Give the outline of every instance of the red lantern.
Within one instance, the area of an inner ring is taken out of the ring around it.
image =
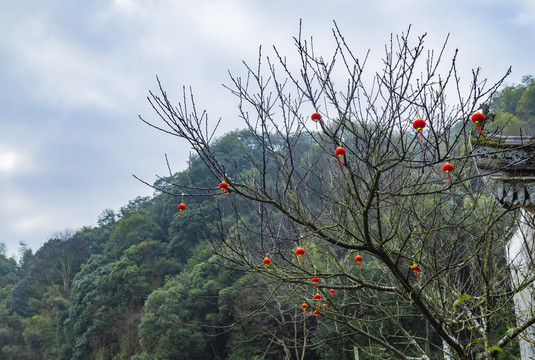
[[[322,307],[323,305],[323,314],[325,314],[325,311],[327,308],[328,307],[327,304],[323,304]]]
[[[335,291],[334,289],[330,289],[329,292],[332,296],[332,300],[333,299]]]
[[[311,281],[315,286],[317,289],[317,283],[321,280],[317,277],[313,277],[311,280]]]
[[[451,178],[449,173],[453,171],[454,170],[454,166],[448,162],[442,166],[442,170],[448,174],[448,179],[451,184]]]
[[[417,130],[420,134],[422,142],[423,140],[423,135],[422,131],[424,127],[425,129],[426,123],[423,119],[419,118],[413,122],[413,128]]]
[[[186,210],[186,205],[182,203],[181,202],[178,206],[178,210],[180,211],[180,216],[182,219],[182,211],[185,210]]]
[[[415,262],[410,268],[414,273],[415,274],[415,278],[418,279],[417,273],[420,269],[420,268]]]
[[[340,147],[338,147],[335,151],[335,155],[339,157],[340,159],[340,163],[342,167],[343,165],[342,157],[346,154],[346,150],[344,148]]]
[[[263,264],[266,265],[267,270],[269,271],[269,265],[271,264],[271,260],[270,259],[266,257],[263,261]]]
[[[322,294],[321,296],[318,292],[315,296],[314,294],[314,299],[318,301],[318,308],[320,305],[320,301],[322,297]]]
[[[305,249],[304,249],[300,247],[298,247],[295,252],[296,255],[300,257],[300,263],[302,264],[303,262],[302,257],[305,253]]]
[[[482,113],[478,112],[474,114],[473,114],[471,118],[472,122],[474,122],[478,127],[479,134],[482,131],[480,125],[481,124],[485,121],[485,117]]]
[[[307,311],[308,305],[305,303],[304,303],[300,306],[303,308],[305,315],[306,313],[306,309]]]
[[[319,321],[319,317],[320,313],[318,310],[315,310],[314,312],[314,316],[315,314],[317,318],[317,321]]]
[[[317,123],[322,119],[321,115],[318,113],[316,112],[311,115],[311,119],[316,123],[316,130],[318,127]]]
[[[363,257],[359,255],[357,255],[354,260],[358,263],[359,267],[360,270],[361,268],[361,262],[363,261]]]
[[[219,184],[219,188],[223,190],[223,197],[225,194],[228,190],[229,185],[224,181]]]

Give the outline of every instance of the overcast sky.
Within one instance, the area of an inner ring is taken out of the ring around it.
[[[469,77],[471,68],[481,67],[485,77],[495,81],[512,65],[513,71],[508,83],[518,83],[523,75],[535,73],[535,2],[531,0],[316,0],[303,1],[205,0],[98,0],[94,1],[68,0],[0,0],[0,228],[0,243],[6,243],[9,256],[16,254],[21,240],[36,251],[55,232],[95,225],[99,214],[106,208],[117,210],[131,199],[152,194],[152,190],[134,179],[133,173],[153,183],[156,174],[166,175],[165,153],[175,171],[184,170],[189,151],[188,145],[145,126],[137,117],[155,118],[146,100],[149,90],[155,90],[157,74],[170,94],[178,95],[182,85],[193,86],[199,107],[206,108],[214,121],[221,115],[223,132],[241,127],[235,120],[237,102],[220,84],[228,82],[228,70],[237,75],[244,74],[241,59],[254,64],[260,44],[269,52],[273,44],[289,57],[295,56],[292,37],[297,35],[299,20],[303,19],[303,34],[314,37],[317,49],[331,49],[333,45],[331,30],[334,19],[357,54],[365,54],[367,48],[380,57],[391,33],[399,34],[411,25],[413,34],[428,33],[427,48],[438,49],[449,32],[449,55],[458,47],[461,76]],[[379,70],[379,64],[368,64],[368,70]]]

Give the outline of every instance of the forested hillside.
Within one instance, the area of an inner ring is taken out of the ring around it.
[[[204,180],[196,183],[213,189],[212,196],[194,196],[187,199],[188,206],[181,217],[177,207],[181,199],[159,192],[149,198],[136,198],[117,212],[104,210],[96,227],[87,227],[72,233],[60,233],[34,253],[27,249],[19,262],[0,255],[0,337],[1,359],[129,359],[136,355],[144,359],[206,359],[247,358],[250,354],[266,352],[269,358],[281,358],[278,347],[269,348],[269,334],[258,327],[263,318],[242,319],[240,324],[235,324],[236,320],[263,301],[264,290],[254,286],[254,276],[222,265],[222,261],[213,255],[203,235],[208,230],[204,226],[220,214],[216,209],[241,205],[216,191],[217,181],[199,159],[192,159],[188,170],[175,175],[173,180],[188,185],[190,176]],[[246,140],[248,133],[243,131],[225,135],[213,146],[222,159],[238,168],[243,161],[240,154],[241,141]]]
[[[270,253],[269,245],[258,255],[275,259],[267,268],[260,261],[250,266],[256,271],[247,271],[235,261],[238,254],[224,253],[225,233],[230,230],[238,234],[241,226],[252,231],[242,236],[257,234],[259,242],[270,236],[257,220],[255,208],[247,201],[217,187],[223,179],[210,172],[202,157],[193,156],[186,170],[155,182],[155,196],[134,199],[118,211],[104,210],[96,226],[57,234],[36,251],[23,248],[18,261],[0,254],[0,358],[13,360],[60,359],[266,359],[300,358],[303,353],[304,359],[354,359],[354,348],[363,348],[360,359],[374,359],[385,350],[348,324],[328,325],[328,310],[334,303],[325,303],[326,318],[312,315],[314,302],[309,300],[309,316],[303,321],[297,321],[304,311],[296,300],[293,285],[277,283],[277,278],[265,277],[277,268],[275,257],[292,257],[293,253]],[[384,308],[374,308],[369,302],[377,301],[394,307],[397,294],[385,292],[381,299],[361,297],[362,304],[353,303],[350,313],[365,319],[367,331],[382,334],[394,343],[408,331],[417,338],[426,338],[430,346],[443,347],[440,338],[424,319],[408,305],[394,308],[407,319],[403,328],[385,321]],[[262,154],[251,132],[243,130],[230,133],[213,142],[210,150],[224,166],[229,179],[250,176],[254,170],[251,164],[262,161]],[[535,117],[535,80],[527,76],[522,84],[503,88],[494,99],[491,108],[497,115],[494,126],[499,127],[506,119],[511,121],[513,134],[519,126],[531,132]],[[304,163],[318,152],[317,140],[305,135],[292,140],[294,163]],[[323,298],[355,300],[349,295],[359,290],[348,282],[338,284],[335,291],[325,294]],[[383,271],[376,263],[366,260],[361,264],[370,278],[381,279]],[[306,259],[319,269],[326,265],[325,258],[311,255],[315,245],[309,245]],[[266,171],[266,187],[277,187],[277,168],[273,166]],[[500,358],[513,360],[518,353],[513,343]],[[322,196],[312,196],[308,205],[320,211],[322,204]],[[510,309],[495,309],[500,316],[510,314]],[[270,218],[280,217],[279,209],[271,209]],[[414,354],[400,345],[391,350]],[[308,339],[306,354],[302,352],[302,338]],[[309,177],[309,185],[320,184],[320,179]],[[186,209],[181,212],[176,208],[179,203],[186,203]],[[360,277],[355,263],[351,270],[356,278]],[[473,205],[451,203],[453,208]],[[458,304],[470,300],[461,296]],[[295,288],[302,286],[296,279]],[[494,249],[494,255],[504,250]]]
[[[489,124],[488,130],[497,130],[506,135],[535,135],[535,78],[529,74],[523,77],[521,84],[511,85],[504,88],[496,95],[493,102],[490,107],[491,112],[496,114],[493,122]]]

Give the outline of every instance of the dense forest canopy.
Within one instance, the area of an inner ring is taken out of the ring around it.
[[[495,118],[488,128],[490,130],[500,129],[504,135],[535,135],[535,78],[531,75],[527,75],[523,77],[521,84],[511,85],[505,87],[496,94],[490,107],[490,111],[495,114]]]
[[[268,142],[250,128],[229,133],[209,143],[210,151],[191,157],[187,170],[156,180],[154,196],[133,199],[118,211],[104,209],[96,226],[56,234],[34,253],[24,247],[18,260],[6,257],[5,247],[0,247],[0,359],[42,359],[354,359],[356,349],[360,350],[360,359],[419,358],[425,353],[434,359],[443,359],[441,334],[415,308],[418,298],[400,300],[404,295],[394,288],[381,288],[389,281],[385,266],[356,241],[348,248],[329,247],[313,241],[296,243],[292,238],[299,229],[283,216],[284,210],[276,207],[257,207],[249,199],[238,197],[240,189],[227,193],[216,187],[223,179],[207,165],[211,160],[222,164],[229,181],[258,178],[258,164],[265,164],[262,186],[290,197],[306,196],[309,214],[318,219],[341,215],[326,207],[326,196],[332,196],[341,204],[349,201],[344,188],[336,185],[326,194],[326,182],[339,180],[340,164],[320,154],[332,146],[331,139],[313,131],[286,138],[275,132],[269,133],[269,152],[275,156],[287,141],[291,143],[293,168],[301,183],[289,185],[279,182],[285,169],[276,161],[265,161],[266,153],[257,145]],[[460,226],[434,233],[436,242],[410,242],[408,234],[425,235],[425,222],[400,223],[395,212],[375,219],[389,222],[391,234],[406,234],[406,245],[385,243],[385,251],[394,252],[396,246],[403,246],[398,260],[405,264],[422,264],[421,274],[405,265],[405,280],[410,287],[419,275],[423,283],[439,282],[443,288],[462,281],[462,291],[444,306],[444,312],[462,314],[463,305],[474,304],[483,312],[493,306],[491,339],[482,339],[468,319],[464,324],[450,324],[467,348],[486,350],[484,344],[502,338],[514,325],[503,320],[512,315],[511,304],[498,297],[486,303],[469,295],[481,287],[476,268],[485,266],[484,273],[506,287],[500,261],[489,261],[503,255],[503,244],[494,238],[507,226],[509,213],[501,209],[474,184],[474,202],[469,201],[470,187],[464,194],[445,201],[444,195],[423,187],[415,189],[395,172],[390,172],[391,182],[380,189],[385,193],[399,191],[430,192],[423,202],[402,205],[405,213],[443,216]],[[511,134],[535,134],[535,78],[526,75],[521,84],[502,87],[492,98],[489,110],[496,115],[485,130]],[[418,250],[424,246],[434,247],[435,260],[445,255],[462,259],[455,277],[429,277],[433,266],[440,270],[442,265]],[[480,259],[474,251],[455,252],[436,245],[452,241],[469,243],[474,240],[473,247],[489,246]],[[518,359],[517,343],[514,339],[495,355],[501,359]],[[354,123],[354,133],[345,134],[345,141],[358,144],[358,134],[368,131],[371,139],[375,131]],[[314,289],[309,280],[317,271],[331,275],[322,278],[319,289]],[[302,294],[323,295],[321,315],[314,315],[316,299]],[[293,254],[296,246],[307,244],[302,265]],[[372,167],[363,165],[364,178],[353,181],[366,182],[373,177]],[[473,215],[478,211],[493,211],[492,224],[479,221],[490,217]],[[378,237],[383,225],[372,222],[367,230]],[[433,187],[442,187],[447,180],[440,174]],[[272,239],[285,239],[281,247],[273,246]],[[361,254],[364,258],[357,268],[353,259]],[[182,202],[188,205],[181,214],[176,207]],[[428,176],[411,170],[410,177]],[[415,339],[423,345],[407,343],[405,339]],[[349,210],[344,216],[357,218]],[[263,258],[271,258],[266,268]],[[358,232],[357,226],[345,230]]]

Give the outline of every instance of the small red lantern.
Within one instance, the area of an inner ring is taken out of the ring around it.
[[[334,289],[330,289],[329,292],[331,294],[332,298],[333,299],[335,291]]]
[[[271,264],[271,260],[270,259],[266,257],[263,261],[263,264],[266,265],[267,270],[269,271],[269,265]]]
[[[311,119],[316,123],[316,130],[318,127],[317,123],[322,119],[321,115],[318,113],[316,112],[311,115]]]
[[[423,135],[422,131],[424,127],[425,129],[426,123],[423,119],[419,118],[413,122],[413,128],[417,130],[420,134],[421,139],[423,142]]]
[[[315,314],[317,318],[317,321],[319,321],[319,317],[320,313],[318,310],[315,310],[314,312],[314,316]]]
[[[325,311],[327,308],[328,307],[327,304],[323,304],[322,307],[323,305],[323,314],[325,314]]]
[[[306,313],[306,311],[308,307],[309,306],[305,303],[304,302],[301,306],[304,311],[305,315]]]
[[[420,269],[420,268],[415,262],[410,268],[414,273],[415,274],[415,278],[418,279],[417,273]]]
[[[322,295],[318,293],[315,296],[314,294],[314,299],[318,301],[318,308],[320,305],[320,301],[322,297]]]
[[[478,112],[474,114],[473,114],[471,118],[472,122],[474,122],[478,127],[479,134],[482,131],[480,125],[481,124],[485,121],[485,117],[482,113]]]
[[[357,255],[354,260],[358,263],[359,267],[360,270],[361,268],[361,262],[363,261],[363,257],[359,255]]]
[[[311,280],[311,281],[315,286],[317,289],[317,283],[321,280],[317,277],[313,277]]]
[[[229,185],[224,181],[223,181],[219,184],[219,188],[223,190],[223,195],[224,197],[225,193],[229,191],[228,189]]]
[[[342,157],[346,154],[346,150],[342,147],[340,145],[335,151],[335,155],[339,157],[340,159],[340,163],[342,167],[343,165]]]
[[[185,210],[186,210],[186,205],[182,203],[181,202],[178,206],[178,210],[180,211],[180,216],[182,219],[182,211]]]
[[[451,178],[449,173],[453,171],[454,170],[454,166],[448,162],[442,166],[442,170],[448,174],[448,179],[451,184]]]
[[[300,257],[300,263],[302,264],[303,262],[302,257],[305,253],[305,249],[304,249],[300,247],[298,247],[295,252],[296,255]]]

